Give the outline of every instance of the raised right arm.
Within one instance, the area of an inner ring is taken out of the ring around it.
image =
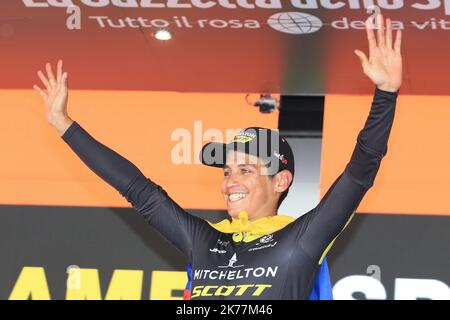
[[[58,64],[58,77],[54,79],[49,63],[47,67],[48,80],[41,72],[37,73],[46,87],[45,91],[36,86],[34,87],[44,99],[46,110],[46,116],[48,121],[60,134],[62,138],[87,166],[102,179],[113,187],[132,204],[132,205],[144,218],[150,224],[189,259],[191,259],[193,238],[198,229],[207,226],[206,222],[187,213],[173,201],[161,187],[145,177],[135,165],[114,151],[95,139],[75,121],[71,120],[67,113],[67,74],[62,72],[62,63],[61,60]]]
[[[145,177],[141,171],[132,163],[95,139],[76,122],[74,122],[61,137],[88,167],[101,178],[117,190],[144,218],[153,227],[190,259],[192,248],[192,238],[197,229],[204,225],[204,220],[192,216],[186,212],[173,201],[161,187]]]

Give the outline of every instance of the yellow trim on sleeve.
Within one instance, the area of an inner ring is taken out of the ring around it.
[[[353,213],[348,220],[343,228],[339,233],[330,243],[326,248],[321,257],[318,264],[321,265],[323,261],[323,260],[328,252],[331,248],[335,241],[348,225],[351,221],[354,215],[354,213]]]

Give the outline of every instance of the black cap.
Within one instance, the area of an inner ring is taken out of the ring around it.
[[[292,150],[285,138],[280,136],[278,132],[270,129],[258,127],[251,127],[245,129],[234,136],[231,142],[227,144],[215,142],[210,142],[203,146],[200,155],[201,162],[206,165],[216,167],[223,167],[226,163],[227,152],[231,150],[239,151],[245,153],[256,156],[264,162],[267,166],[269,175],[273,175],[283,170],[289,170],[293,177],[295,172],[294,159]]]

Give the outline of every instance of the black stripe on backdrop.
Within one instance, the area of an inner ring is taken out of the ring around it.
[[[94,268],[99,270],[101,292],[106,293],[114,269],[144,270],[142,293],[142,299],[149,299],[152,270],[172,270],[185,271],[187,260],[151,227],[131,208],[71,207],[49,206],[15,206],[1,205],[0,210],[0,251],[1,255],[0,274],[0,300],[8,298],[23,266],[44,267],[50,292],[52,299],[64,299],[66,290],[66,268],[70,265],[77,265],[83,268]],[[391,300],[394,296],[396,278],[417,279],[435,279],[445,283],[450,283],[450,256],[448,248],[450,241],[450,216],[434,216],[361,214],[356,216],[350,225],[337,240],[328,256],[333,284],[347,277],[355,275],[366,275],[368,266],[379,266],[381,274],[381,281],[386,291],[386,297]],[[228,217],[225,211],[188,210],[193,214],[216,222]],[[363,291],[351,294],[356,298],[371,296]]]

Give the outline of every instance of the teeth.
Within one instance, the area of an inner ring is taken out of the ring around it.
[[[242,193],[235,193],[233,194],[229,194],[228,197],[230,201],[237,201],[241,199],[246,197],[246,194]]]

